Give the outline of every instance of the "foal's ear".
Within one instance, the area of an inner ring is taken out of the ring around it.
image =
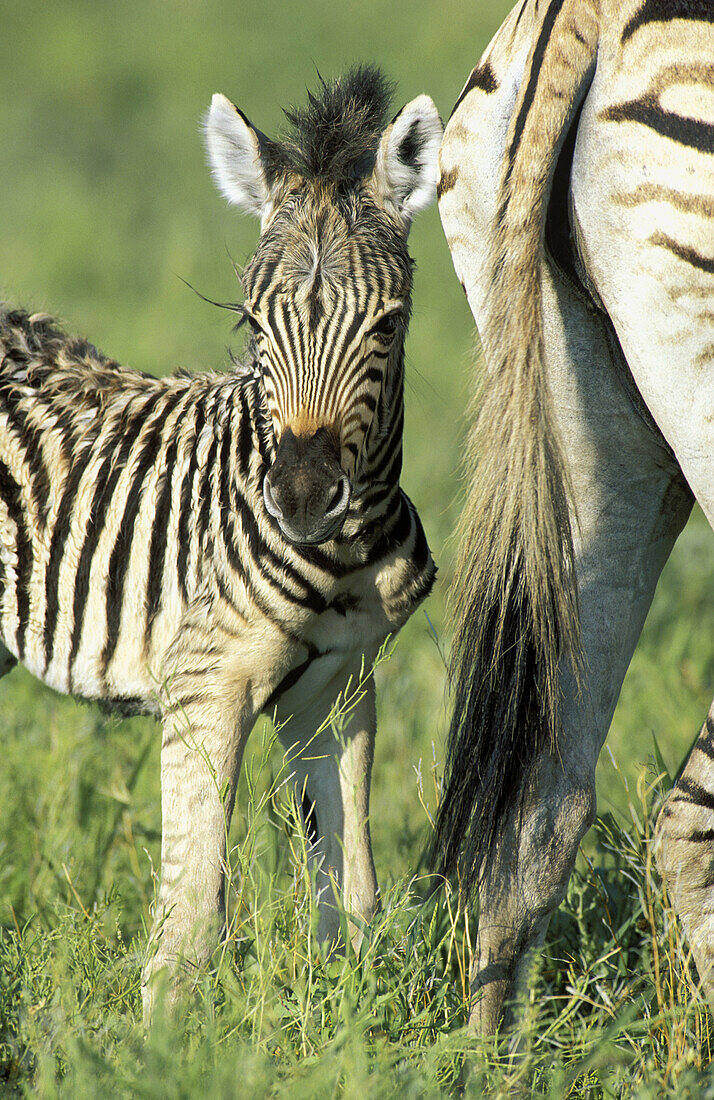
[[[229,202],[265,221],[271,210],[270,190],[264,160],[264,153],[270,141],[248,121],[245,115],[222,94],[215,94],[205,120],[205,138],[212,175],[219,190]]]
[[[437,157],[443,131],[441,121],[433,101],[426,95],[421,95],[403,107],[383,133],[380,143],[372,178],[372,187],[378,202],[397,211],[403,218],[407,227],[414,216],[434,201],[438,176]]]

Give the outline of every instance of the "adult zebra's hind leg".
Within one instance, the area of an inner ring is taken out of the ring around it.
[[[696,964],[702,987],[709,1001],[714,1003],[714,703],[683,771],[661,810],[656,828],[656,853],[658,865],[676,911],[683,924]]]
[[[479,893],[480,913],[473,975],[471,1025],[486,1035],[517,1019],[519,996],[525,991],[531,951],[542,944],[550,917],[564,897],[580,843],[595,815],[595,770],[599,752],[608,730],[623,680],[650,605],[657,579],[691,507],[691,496],[677,471],[661,450],[656,464],[643,461],[659,450],[658,440],[624,411],[619,426],[611,428],[615,448],[620,430],[631,433],[631,459],[639,449],[640,465],[623,478],[624,449],[616,461],[607,461],[604,432],[590,458],[600,457],[591,493],[580,495],[579,533],[576,545],[585,672],[581,691],[569,675],[563,686],[563,721],[557,754],[542,753],[527,779],[524,798],[514,800],[512,811],[487,868]],[[589,462],[572,469],[575,493],[586,488]],[[714,793],[710,797],[710,822],[714,824]],[[709,789],[714,791],[714,761],[708,761],[713,770]]]
[[[543,284],[545,334],[554,409],[570,479],[584,666],[583,690],[578,690],[569,675],[563,682],[562,727],[557,756],[542,755],[528,778],[519,820],[515,804],[480,891],[480,919],[472,987],[472,1025],[488,1034],[515,1016],[508,1006],[525,986],[530,950],[542,943],[551,913],[562,901],[579,844],[595,812],[595,766],[614,711],[621,685],[642,628],[661,571],[691,510],[692,495],[675,460],[630,394],[626,365],[602,321],[558,274],[547,274]]]
[[[472,1004],[469,1024],[482,1034],[490,1034],[518,1019],[517,997],[525,992],[532,950],[541,947],[551,915],[563,899],[581,840],[595,817],[594,755],[586,742],[582,756],[574,739],[566,748],[566,757],[559,761],[543,756],[523,805],[520,821],[514,813],[499,841],[494,859],[490,862],[479,892],[479,920],[471,988]]]

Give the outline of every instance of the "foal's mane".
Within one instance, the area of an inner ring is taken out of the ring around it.
[[[269,173],[274,176],[294,172],[309,181],[323,179],[342,186],[353,184],[366,175],[373,167],[381,134],[385,126],[393,87],[378,67],[371,65],[361,65],[351,69],[343,76],[328,82],[319,77],[321,87],[317,93],[308,93],[308,104],[303,107],[293,107],[283,110],[289,126],[277,141],[267,141],[264,153]]]

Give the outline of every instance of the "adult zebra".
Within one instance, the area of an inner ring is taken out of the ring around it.
[[[493,1031],[524,976],[527,951],[542,940],[551,913],[562,899],[581,838],[595,815],[594,767],[661,569],[696,497],[712,524],[714,514],[714,5],[703,0],[520,0],[469,77],[446,129],[440,157],[440,211],[456,269],[481,332],[486,364],[482,409],[474,436],[474,468],[454,600],[457,620],[453,662],[455,706],[436,842],[442,871],[460,867],[466,887],[479,886],[480,913],[471,1020],[484,1031]],[[704,989],[714,995],[714,711],[658,821],[658,860],[689,936]]]
[[[222,887],[227,833],[244,743],[259,712],[278,713],[285,745],[294,747],[295,782],[317,871],[321,939],[337,936],[339,923],[332,886],[339,884],[347,911],[369,920],[376,905],[376,882],[370,844],[368,804],[375,721],[374,685],[368,673],[379,647],[426,596],[436,574],[420,521],[399,485],[402,452],[404,348],[413,278],[406,240],[412,219],[434,197],[441,122],[430,98],[419,96],[385,126],[390,89],[378,69],[362,67],[323,87],[305,109],[289,113],[290,131],[281,142],[266,138],[223,96],[215,96],[205,124],[209,156],[218,185],[228,200],[262,218],[258,248],[241,275],[245,299],[236,309],[254,330],[244,359],[230,373],[156,379],[121,368],[85,342],[66,338],[47,317],[0,311],[0,624],[4,671],[18,659],[53,688],[132,710],[151,710],[162,716],[162,881],[144,980],[145,1015],[151,1016],[157,970],[208,958],[223,917]],[[339,736],[324,720],[352,677],[351,716]]]

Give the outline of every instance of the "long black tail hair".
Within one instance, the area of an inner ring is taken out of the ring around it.
[[[597,8],[586,0],[557,0],[548,6],[524,78],[510,128],[499,197],[499,215],[492,246],[492,280],[482,340],[486,363],[479,413],[467,456],[470,487],[460,529],[460,557],[450,599],[455,629],[450,667],[454,711],[448,736],[443,795],[437,816],[432,855],[438,873],[458,873],[467,893],[479,883],[507,818],[518,806],[537,757],[544,751],[557,752],[562,661],[569,661],[577,677],[580,667],[579,617],[566,471],[553,420],[543,352],[541,270],[548,195],[559,150],[590,79],[597,43]]]

